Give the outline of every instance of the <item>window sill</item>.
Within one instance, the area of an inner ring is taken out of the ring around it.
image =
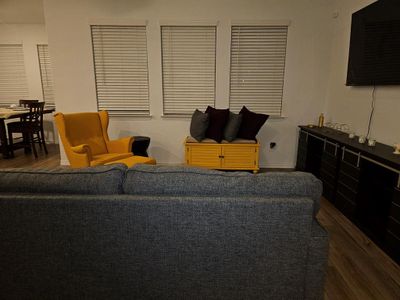
[[[128,114],[124,115],[112,115],[113,114],[109,115],[109,117],[114,119],[116,118],[127,119],[127,118],[140,119],[149,120],[153,118],[153,116],[151,115],[132,115]]]
[[[192,115],[193,114],[182,115],[178,114],[174,115],[173,114],[169,115],[161,115],[161,118],[166,119],[191,119]]]
[[[280,115],[282,116],[270,116],[269,119],[277,119],[275,120],[283,119],[287,119],[288,117],[284,115]]]

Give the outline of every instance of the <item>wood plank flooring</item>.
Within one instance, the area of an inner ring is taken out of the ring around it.
[[[325,286],[325,299],[358,299],[362,300],[375,299],[400,299],[400,267],[394,262],[377,246],[363,233],[343,215],[326,199],[322,199],[321,205],[321,209],[317,217],[323,227],[328,231],[330,238],[330,249],[327,274],[327,280]]]
[[[23,149],[19,149],[14,151],[14,158],[6,159],[2,158],[0,153],[0,168],[53,168],[60,166],[60,157],[59,146],[54,144],[46,144],[49,153],[50,154],[46,155],[43,150],[36,146],[38,153],[38,159],[36,159],[32,153],[25,154]]]
[[[321,209],[317,217],[320,222],[328,232],[330,236],[330,249],[327,273],[327,279],[325,285],[325,300],[338,299],[342,300],[351,299],[358,299],[362,300],[375,299],[383,300],[386,299],[400,300],[400,267],[395,263],[366,236],[334,207],[331,203],[322,198]],[[38,152],[39,158],[36,160],[32,154],[25,155],[22,149],[15,152],[15,158],[11,159],[6,159],[0,158],[0,168],[53,168],[59,166],[60,162],[60,158],[58,145],[48,145],[49,154],[45,155],[42,150]]]

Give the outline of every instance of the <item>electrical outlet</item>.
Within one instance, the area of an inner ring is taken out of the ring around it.
[[[276,144],[275,142],[271,142],[270,145],[270,149],[271,149],[275,148]]]

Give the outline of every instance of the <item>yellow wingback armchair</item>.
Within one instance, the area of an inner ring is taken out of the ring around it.
[[[155,164],[155,160],[148,157],[134,156],[131,150],[134,137],[123,138],[116,140],[110,140],[107,131],[109,120],[107,111],[101,111],[97,113],[95,112],[75,113],[69,114],[57,113],[54,117],[65,151],[70,163],[71,167],[76,168],[102,165],[114,163],[123,163],[130,167],[137,163]]]

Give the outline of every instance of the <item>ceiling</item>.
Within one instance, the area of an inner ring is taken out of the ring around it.
[[[27,23],[31,24],[34,23],[45,24],[44,16],[43,5],[43,0],[0,0],[0,24],[22,24]]]

